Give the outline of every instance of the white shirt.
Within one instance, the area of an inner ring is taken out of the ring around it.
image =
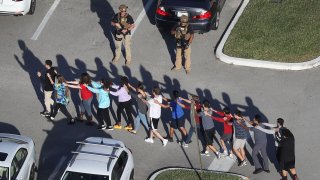
[[[162,103],[162,96],[160,95],[158,96],[153,98],[149,100],[148,99],[149,109],[149,116],[150,118],[154,118],[156,119],[160,118],[161,114],[161,106],[155,103],[154,104],[154,100],[156,100],[160,103]]]

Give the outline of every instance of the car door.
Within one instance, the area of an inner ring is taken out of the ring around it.
[[[25,163],[26,157],[27,159],[28,152],[26,148],[20,148],[16,153],[14,157],[12,163],[11,161],[10,172],[10,179],[13,180],[21,180],[28,179],[28,172],[29,168],[27,168],[27,163]]]

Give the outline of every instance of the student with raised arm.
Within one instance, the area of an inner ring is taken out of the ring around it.
[[[102,87],[100,88],[93,88],[86,84],[85,87],[90,91],[98,94],[98,108],[97,113],[99,125],[98,129],[102,129],[113,130],[113,126],[111,124],[109,112],[110,102],[109,94],[109,90],[110,82],[106,81],[103,78],[100,83]]]
[[[93,123],[92,106],[93,94],[92,92],[88,90],[88,88],[84,85],[91,85],[97,89],[96,84],[99,84],[92,81],[90,75],[87,73],[82,73],[80,77],[80,81],[65,81],[69,84],[71,84],[75,85],[75,89],[79,89],[80,99],[81,99],[80,108],[79,121],[82,122],[84,121],[83,118],[86,112],[88,122],[85,124],[91,126],[93,125]]]
[[[156,87],[154,87],[152,93],[153,97],[148,100],[141,99],[149,105],[149,109],[150,127],[150,134],[149,138],[147,138],[146,137],[145,142],[150,143],[154,143],[153,137],[154,135],[160,139],[162,142],[164,147],[165,146],[166,146],[168,141],[169,140],[165,139],[159,134],[158,129],[158,125],[161,115],[161,107],[158,103],[162,103],[162,96],[160,90],[160,88]]]
[[[146,100],[147,96],[147,95],[144,90],[144,86],[140,83],[138,83],[137,88],[134,87],[130,84],[127,85],[133,90],[137,93],[132,93],[131,96],[136,99],[138,108],[138,113],[135,119],[134,124],[134,130],[130,130],[128,131],[132,133],[135,134],[137,133],[141,123],[141,121],[147,130],[149,128],[149,124],[147,118],[147,114],[148,108],[147,106],[142,99]]]
[[[112,87],[113,88],[117,90],[115,91],[110,91],[110,94],[118,97],[118,101],[117,114],[117,118],[116,123],[114,126],[115,129],[122,129],[121,122],[121,113],[125,110],[129,122],[125,128],[127,130],[131,130],[133,129],[132,106],[132,99],[130,93],[129,94],[128,78],[124,76],[122,76],[121,79],[121,85],[119,86],[113,84]]]
[[[262,172],[263,171],[264,171],[268,173],[270,172],[269,167],[269,162],[267,154],[267,136],[265,132],[260,129],[262,129],[266,126],[264,126],[261,121],[261,116],[257,114],[253,117],[255,118],[251,121],[246,120],[248,119],[242,118],[248,122],[248,127],[246,126],[244,126],[246,129],[252,131],[254,134],[254,139],[255,143],[252,152],[252,156],[255,168],[253,174],[257,174]],[[258,157],[259,151],[263,160],[263,169],[259,161]]]
[[[187,142],[186,144],[187,132],[184,126],[185,121],[184,117],[184,113],[183,108],[191,109],[190,108],[190,107],[186,105],[183,104],[181,99],[179,96],[179,92],[176,90],[174,90],[172,94],[173,95],[173,99],[169,99],[165,98],[163,99],[169,102],[169,104],[164,104],[158,103],[161,107],[166,108],[170,108],[172,113],[172,119],[170,122],[169,138],[167,139],[171,142],[173,142],[174,129],[177,128],[178,128],[181,133],[182,140],[182,144],[184,147],[188,147],[188,146]]]
[[[208,116],[211,116],[212,119],[218,122],[223,123],[224,131],[223,129],[223,134],[220,139],[220,143],[223,149],[223,155],[228,156],[231,158],[233,158],[232,149],[230,143],[232,136],[233,130],[232,125],[233,117],[228,108],[224,108],[222,112],[220,111],[215,110],[211,108],[210,110],[215,113],[222,117],[216,117],[211,114],[207,113],[204,113]]]
[[[68,124],[74,124],[75,122],[74,118],[71,115],[68,110],[66,106],[67,106],[70,100],[69,98],[70,96],[70,91],[68,87],[76,87],[72,85],[68,85],[65,81],[63,76],[61,75],[57,75],[57,82],[55,83],[52,79],[49,73],[47,75],[50,81],[54,86],[55,94],[55,101],[56,103],[54,107],[53,111],[50,116],[50,120],[54,120],[58,112],[58,110],[62,110],[61,111],[69,120]]]
[[[242,116],[242,112],[241,111],[237,111],[235,115],[234,114],[235,120],[233,121],[234,131],[234,137],[235,137],[233,141],[233,150],[236,155],[239,159],[239,164],[237,165],[241,167],[246,165],[247,163],[245,154],[245,150],[244,150],[246,142],[247,136],[247,131],[245,128],[246,126]]]
[[[213,145],[213,140],[215,132],[215,128],[214,123],[211,117],[205,114],[210,114],[212,113],[210,109],[210,104],[208,100],[204,100],[202,104],[203,104],[203,108],[201,112],[199,114],[202,120],[202,124],[204,131],[206,141],[207,149],[209,149],[214,152],[218,159],[221,158],[221,154],[220,153]],[[206,150],[203,154],[202,152],[201,155],[208,156],[209,154]]]

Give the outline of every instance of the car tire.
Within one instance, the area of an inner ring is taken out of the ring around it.
[[[134,168],[131,172],[130,176],[130,180],[134,180]]]
[[[215,21],[213,25],[212,26],[212,30],[217,30],[219,26],[220,18],[220,11],[217,11]]]
[[[29,180],[34,180],[35,178],[36,167],[35,164],[33,164],[30,170],[29,176]]]
[[[36,0],[31,0],[30,7],[28,14],[31,15],[33,15],[35,11],[36,5]]]

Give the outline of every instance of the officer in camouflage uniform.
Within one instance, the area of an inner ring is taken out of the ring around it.
[[[128,7],[123,4],[119,6],[119,13],[115,14],[111,22],[111,25],[115,27],[114,38],[115,36],[115,48],[116,46],[115,52],[115,56],[112,61],[114,63],[118,62],[120,57],[122,44],[123,43],[125,48],[126,58],[126,65],[130,65],[132,59],[131,58],[131,30],[135,27],[133,19],[127,12]]]
[[[185,62],[185,69],[187,74],[190,73],[191,67],[191,58],[190,60],[191,52],[191,48],[190,46],[194,37],[194,33],[191,27],[188,23],[188,16],[182,15],[180,18],[180,22],[172,29],[171,34],[174,35],[177,43],[176,48],[176,57],[175,66],[171,69],[174,70],[180,70],[182,65],[182,58],[184,54]]]

